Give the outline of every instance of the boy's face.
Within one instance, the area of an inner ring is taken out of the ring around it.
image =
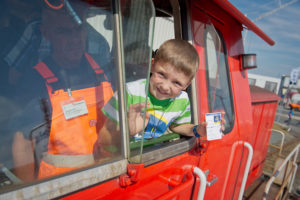
[[[191,82],[191,78],[187,76],[182,72],[178,70],[171,64],[159,61],[155,62],[152,62],[151,70],[152,74],[151,78],[150,79],[149,88],[151,95],[160,100],[168,99],[170,98],[174,98],[178,96],[182,90],[184,90],[188,87]]]

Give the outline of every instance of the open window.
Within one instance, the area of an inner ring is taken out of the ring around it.
[[[195,143],[195,138],[191,137],[184,137],[172,132],[168,129],[166,132],[159,137],[153,137],[143,140],[143,141],[132,138],[130,140],[130,155],[129,162],[134,163],[144,163],[146,166],[166,159],[174,156],[188,151],[192,148]],[[182,22],[187,24],[189,19],[186,18],[182,19],[182,16],[187,16],[186,13],[182,14],[180,11],[180,4],[176,1],[170,1],[154,2],[156,16],[155,17],[155,24],[153,32],[154,35],[152,53],[154,54],[157,49],[159,48],[162,43],[170,39],[179,38],[183,39],[182,36]],[[188,89],[189,96],[191,95],[191,91]],[[161,119],[164,115],[164,113],[161,113]]]

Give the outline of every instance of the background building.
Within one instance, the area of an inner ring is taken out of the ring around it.
[[[293,94],[300,93],[300,83],[299,78],[296,84],[291,84],[290,77],[291,76],[283,75],[282,74],[281,78],[277,78],[266,76],[254,74],[249,73],[248,76],[249,85],[254,85],[259,87],[264,88],[275,93],[279,96],[283,98],[284,102],[287,102],[289,98],[290,99]]]
[[[278,94],[280,86],[281,80],[280,78],[277,78],[266,76],[261,75],[253,74],[248,73],[248,77],[249,85],[253,85],[258,86],[262,88],[264,88],[268,90],[277,94]]]

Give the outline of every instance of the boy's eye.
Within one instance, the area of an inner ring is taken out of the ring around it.
[[[174,84],[176,87],[180,87],[181,89],[182,85],[180,82],[174,82]]]
[[[157,72],[158,75],[163,78],[165,77],[164,73],[160,72]]]

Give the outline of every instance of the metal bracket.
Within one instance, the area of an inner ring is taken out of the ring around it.
[[[204,173],[207,179],[207,186],[209,186],[209,187],[216,183],[218,181],[218,177],[217,176],[213,174],[209,174],[209,170],[206,170]]]
[[[128,164],[127,167],[127,174],[122,174],[119,178],[119,182],[121,187],[126,187],[135,183],[140,179],[142,172],[144,168],[144,163],[140,163],[142,164]]]

